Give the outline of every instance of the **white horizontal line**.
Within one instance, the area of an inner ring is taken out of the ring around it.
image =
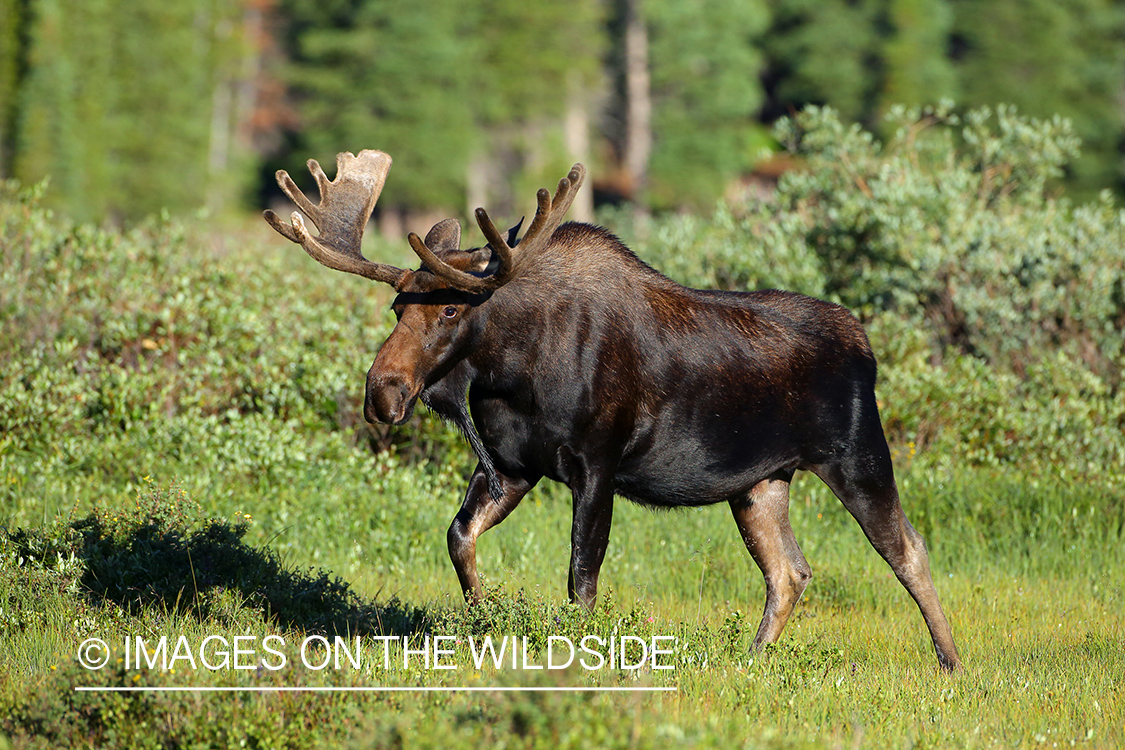
[[[622,687],[618,686],[600,687],[490,687],[481,686],[421,687],[397,686],[357,686],[349,687],[315,686],[249,686],[245,687],[221,686],[76,686],[73,691],[80,692],[678,692],[678,687]]]

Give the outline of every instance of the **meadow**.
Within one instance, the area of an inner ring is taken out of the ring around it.
[[[444,747],[486,743],[498,747],[1125,747],[1125,392],[1121,384],[1125,217],[1111,199],[1078,207],[1051,193],[1049,178],[1070,147],[1064,127],[1014,118],[965,123],[934,112],[902,116],[928,125],[883,148],[820,112],[794,122],[792,136],[808,167],[783,181],[774,204],[725,206],[709,217],[671,216],[643,224],[611,213],[604,218],[646,260],[688,284],[734,288],[781,286],[840,300],[863,318],[882,366],[878,395],[907,514],[928,542],[935,580],[967,668],[957,675],[940,674],[918,610],[833,495],[811,475],[793,483],[791,521],[815,575],[779,645],[749,653],[765,589],[725,507],[657,513],[618,501],[597,611],[588,613],[565,602],[570,506],[566,488],[543,483],[478,548],[488,596],[480,606],[463,605],[444,539],[475,461],[457,433],[422,410],[402,428],[367,425],[361,412],[364,372],[393,323],[387,290],[322,269],[260,223],[155,217],[128,230],[69,223],[41,207],[41,187],[3,186],[0,203],[0,747]],[[485,635],[526,637],[528,665],[544,665],[551,639],[671,637],[660,667],[475,668],[471,650]],[[169,669],[126,661],[123,643],[161,638],[197,647],[212,635],[211,661],[239,636],[256,655],[212,669],[180,657]],[[673,688],[667,691],[279,692],[93,691],[75,688],[295,687]],[[313,669],[293,649],[311,636],[367,639],[362,663]],[[417,645],[447,635],[446,671],[370,648],[383,635]],[[111,645],[110,662],[99,670],[82,667],[80,645],[92,637]],[[410,253],[404,243],[373,244],[370,253],[404,265]],[[271,634],[289,659],[260,659]]]

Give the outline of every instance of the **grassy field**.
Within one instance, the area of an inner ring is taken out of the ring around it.
[[[504,524],[482,537],[478,554],[490,596],[479,608],[462,604],[444,540],[474,461],[455,434],[424,413],[396,430],[368,428],[358,415],[364,372],[389,326],[385,295],[262,240],[201,239],[163,221],[127,233],[61,226],[25,196],[10,199],[0,217],[4,256],[0,304],[0,734],[14,747],[445,747],[478,744],[501,747],[1125,747],[1125,498],[1117,470],[1081,472],[1082,460],[1008,449],[1013,458],[980,457],[979,446],[996,433],[1018,448],[1022,426],[996,430],[987,421],[1002,403],[1014,425],[1032,424],[976,370],[915,371],[902,337],[873,338],[886,368],[881,388],[906,512],[929,543],[935,578],[967,668],[961,675],[940,674],[918,610],[826,487],[806,475],[792,485],[792,523],[815,575],[778,647],[749,654],[765,590],[725,507],[654,513],[619,500],[596,613],[564,603],[571,504],[564,488],[543,484]],[[670,653],[648,669],[475,667],[471,650],[485,635],[526,637],[528,666],[544,665],[551,638],[669,637]],[[667,692],[95,692],[75,688],[198,687],[669,687]],[[1106,431],[1098,416],[1120,408],[1122,392],[1092,387],[1052,406],[1060,446],[1071,408]],[[314,646],[301,663],[298,645],[316,635],[362,639],[362,661],[314,669],[324,654]],[[404,668],[400,646],[445,636],[448,670],[428,669],[416,654]],[[167,638],[171,669],[125,661],[124,642],[155,644]],[[181,640],[198,660],[209,635],[212,666],[239,636],[255,653],[212,670],[176,651]],[[78,661],[89,638],[103,639],[113,652],[104,669],[86,669]],[[954,434],[942,415],[975,414],[974,433]],[[395,637],[389,665],[373,638]],[[269,635],[287,663],[263,649]]]
[[[473,611],[457,602],[442,533],[457,500],[457,482],[408,477],[396,488],[364,492],[362,470],[307,488],[311,500],[281,522],[274,493],[247,499],[238,512],[246,533],[240,540],[229,521],[208,528],[180,490],[150,489],[144,502],[102,509],[79,525],[93,542],[66,542],[60,524],[5,543],[0,595],[6,603],[2,650],[4,725],[20,745],[159,746],[276,746],[433,747],[472,740],[518,747],[661,747],[666,745],[775,747],[1066,746],[1116,747],[1125,742],[1125,623],[1120,555],[1113,547],[1078,547],[1074,533],[1027,532],[1025,545],[997,553],[965,517],[952,517],[931,545],[938,584],[967,665],[963,675],[939,674],[917,610],[835,501],[806,480],[795,493],[794,524],[816,574],[780,646],[754,656],[747,652],[764,589],[724,509],[654,514],[622,503],[617,514],[601,607],[589,616],[563,603],[569,504],[556,492],[536,493],[509,521],[482,540],[481,563],[492,584],[490,601]],[[170,672],[115,662],[102,671],[76,666],[78,643],[95,635],[112,645],[119,660],[125,637],[185,639],[195,647],[210,635],[279,635],[292,647],[312,632],[373,635],[457,636],[452,671],[400,666],[395,645],[389,670],[375,647],[359,668],[315,670],[299,663],[291,647],[286,670],[193,669],[182,659]],[[533,664],[543,664],[547,636],[675,636],[671,670],[588,670],[475,669],[467,640],[485,634],[527,636]],[[349,693],[309,694],[75,693],[76,686],[671,686],[672,693]],[[942,504],[939,488],[920,481],[912,504]],[[398,544],[380,540],[379,519],[404,529]],[[1066,493],[1058,488],[1038,491],[1040,507],[1053,507]],[[306,567],[314,565],[344,577],[347,590]],[[983,476],[974,483],[980,498],[998,488]],[[183,565],[185,549],[197,568],[189,576]]]

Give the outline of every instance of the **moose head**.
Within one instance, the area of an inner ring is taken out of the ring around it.
[[[320,190],[320,204],[314,206],[283,169],[276,172],[279,185],[316,226],[320,233],[316,238],[309,233],[299,212],[294,212],[288,225],[270,209],[263,216],[280,234],[302,246],[309,255],[324,266],[392,285],[398,294],[392,306],[399,323],[380,349],[367,377],[364,415],[368,421],[401,424],[408,420],[420,395],[447,375],[471,350],[482,328],[473,315],[482,302],[533,264],[562,222],[584,180],[585,168],[579,163],[559,183],[554,195],[545,189],[538,190],[536,215],[524,236],[516,240],[522,221],[502,237],[483,207],[477,209],[474,216],[488,244],[482,248],[460,250],[461,228],[457,219],[446,219],[434,225],[424,240],[412,232],[407,236],[411,247],[423,264],[416,272],[366,260],[361,251],[362,234],[385,183],[392,161],[387,153],[364,149],[358,156],[346,152],[337,155],[337,178],[330,181],[314,158],[307,162]]]

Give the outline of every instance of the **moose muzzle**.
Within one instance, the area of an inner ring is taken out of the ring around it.
[[[377,370],[374,364],[368,374],[366,388],[364,412],[365,419],[371,423],[380,422],[398,425],[406,422],[412,415],[416,401],[421,389],[416,387],[414,383],[398,374]]]

